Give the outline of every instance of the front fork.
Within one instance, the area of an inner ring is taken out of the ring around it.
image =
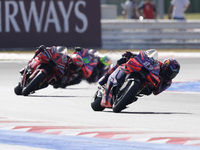
[[[25,66],[27,67],[23,68],[19,71],[21,75],[20,78],[20,83],[22,88],[24,88],[26,85],[27,81],[32,73],[30,68],[28,67],[30,66]]]
[[[47,76],[47,73],[45,69],[36,69],[33,73],[29,67],[28,65],[26,69],[23,69],[19,72],[24,74],[22,75],[21,76],[21,84],[22,88],[26,87],[27,85],[28,84],[29,84],[34,77],[41,71],[45,73]],[[41,84],[42,85],[44,82]]]

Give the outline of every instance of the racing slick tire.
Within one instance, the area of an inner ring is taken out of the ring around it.
[[[22,95],[22,87],[20,83],[18,83],[18,84],[14,89],[15,94],[18,95]]]
[[[46,76],[44,72],[40,71],[33,79],[22,91],[22,95],[27,96],[29,96],[27,95],[34,91],[37,86],[39,86],[39,85],[43,80]]]
[[[97,90],[97,91],[93,97],[92,99],[91,106],[94,111],[103,111],[105,108],[101,106],[102,93],[101,95],[100,95],[97,93],[102,91]]]
[[[115,101],[112,108],[114,112],[118,113],[122,111],[122,110],[126,108],[126,105],[132,103],[134,98],[135,98],[135,94],[136,95],[138,90],[140,86],[140,84],[139,83],[135,81],[131,81],[131,83],[126,86],[123,93],[121,94],[120,95]]]

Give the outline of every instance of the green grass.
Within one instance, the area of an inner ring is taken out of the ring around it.
[[[186,13],[185,16],[187,20],[200,20],[200,13]],[[164,16],[164,19],[168,19],[168,15],[166,13]]]
[[[200,13],[188,13],[187,15],[186,13],[186,18],[189,19],[191,19],[200,20]]]

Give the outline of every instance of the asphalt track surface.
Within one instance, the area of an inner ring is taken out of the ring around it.
[[[120,113],[113,113],[111,109],[106,109],[102,112],[95,112],[91,109],[90,104],[91,99],[97,88],[98,84],[87,84],[85,81],[78,85],[70,86],[65,89],[54,89],[51,87],[46,88],[26,97],[14,95],[13,87],[17,84],[19,77],[19,70],[26,65],[27,61],[0,61],[0,91],[1,95],[0,102],[0,149],[9,150],[13,149],[18,150],[47,150],[51,149],[62,150],[88,149],[97,150],[148,150],[200,150],[200,144],[200,71],[199,66],[200,62],[200,58],[183,58],[179,57],[178,60],[181,65],[181,72],[174,81],[175,82],[169,90],[157,96],[154,95],[141,97],[138,101],[132,104],[126,109]]]

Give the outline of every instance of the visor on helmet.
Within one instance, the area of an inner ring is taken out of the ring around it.
[[[179,70],[175,69],[171,66],[170,66],[167,71],[165,75],[168,79],[172,79],[176,77],[176,76],[179,72]]]

